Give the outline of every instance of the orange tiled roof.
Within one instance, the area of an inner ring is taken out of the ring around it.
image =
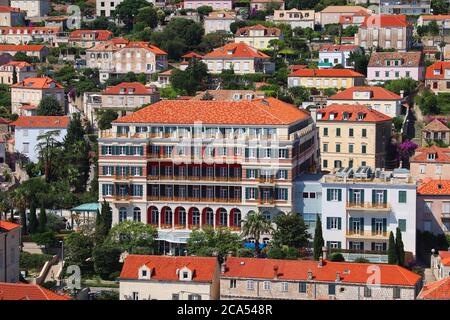
[[[366,28],[371,26],[376,27],[407,27],[408,25],[407,19],[405,15],[370,15],[365,18],[363,23],[361,24],[361,28]]]
[[[44,45],[15,45],[1,44],[0,47],[0,52],[5,51],[40,51],[47,47]]]
[[[102,93],[102,94],[109,95],[128,94],[127,95],[133,94],[134,95],[145,95],[154,94],[156,90],[155,91],[155,87],[148,87],[144,85],[141,83],[136,82],[130,83],[124,82],[114,86],[110,86],[105,89]]]
[[[44,288],[34,284],[14,283],[0,283],[0,300],[71,300],[71,298],[65,295],[60,295],[53,292]]]
[[[27,78],[24,80],[11,86],[13,88],[19,88],[40,89],[50,89],[52,84],[56,88],[63,89],[64,87],[60,84],[51,78],[47,77],[43,77],[41,78]]]
[[[391,118],[387,116],[380,112],[370,108],[364,105],[354,104],[347,104],[343,105],[335,104],[330,105],[317,111],[317,115],[321,114],[322,118],[316,120],[321,121],[331,121],[368,122],[382,122],[391,120]],[[363,114],[363,120],[358,120],[359,114]],[[346,112],[348,115],[348,119],[344,121],[344,115]],[[334,118],[332,121],[330,118],[330,114],[334,114]]]
[[[272,27],[266,27],[260,24],[259,24],[252,26],[242,27],[237,30],[235,34],[237,36],[248,36],[251,29],[252,30],[264,30],[264,36],[280,36],[282,31],[278,28]]]
[[[418,299],[430,300],[450,300],[450,276],[440,280],[426,285],[424,285],[424,286],[418,297]]]
[[[196,122],[201,122],[204,124],[235,124],[258,125],[286,125],[310,118],[309,113],[294,106],[274,98],[268,98],[259,100],[245,101],[202,101],[190,100],[186,101],[168,100],[160,101],[114,121],[118,123],[150,123],[183,124],[192,124]]]
[[[382,87],[360,86],[356,86],[344,90],[330,97],[329,100],[353,100],[353,93],[358,91],[363,92],[371,91],[371,95],[370,100],[401,100],[402,98],[398,95]]]
[[[443,20],[450,19],[450,15],[423,15],[420,17],[424,20]]]
[[[359,46],[355,45],[324,45],[320,47],[320,52],[335,52],[350,51],[355,50],[360,48]]]
[[[199,58],[199,59],[203,58],[203,56],[194,52],[190,52],[190,53],[183,55],[182,58],[188,59],[195,58]]]
[[[347,77],[364,77],[364,75],[349,69],[320,69],[322,70],[316,69],[303,69],[295,71],[293,73],[289,74],[289,77]]]
[[[427,67],[425,77],[427,79],[443,79],[445,78],[445,74],[444,70],[450,68],[450,62],[446,61],[438,61],[431,65],[432,66]],[[435,75],[433,70],[439,70],[439,74]]]
[[[421,52],[417,51],[418,52],[374,52],[371,56],[367,67],[385,67],[388,60],[396,60],[400,62],[400,65],[396,66],[391,66],[392,68],[409,67],[419,67],[423,66],[423,57]]]
[[[437,119],[434,119],[434,120],[427,124],[422,130],[422,131],[441,132],[443,131],[448,132],[450,131],[450,128],[449,128],[443,123]]]
[[[109,40],[112,36],[113,34],[111,31],[107,30],[75,30],[70,33],[69,40],[84,40],[81,36],[88,34],[94,34],[95,36],[94,40],[97,41],[105,41]]]
[[[20,8],[15,8],[7,6],[0,6],[0,12],[4,13],[7,12],[19,12],[21,11]]]
[[[367,283],[368,279],[372,274],[368,272],[368,268],[373,264],[339,262],[333,262],[325,260],[323,266],[319,268],[317,261],[307,260],[287,260],[229,257],[226,262],[227,268],[226,272],[221,275],[225,277],[259,279],[274,279],[274,268],[277,268],[278,279],[295,280],[307,280],[308,276],[308,271],[312,271],[314,281],[335,282],[336,278],[336,272],[340,273],[342,283]],[[381,277],[380,281],[382,285],[391,285],[414,286],[422,277],[402,267],[395,265],[377,264],[381,272]]]
[[[355,13],[363,11],[368,12],[369,12],[369,10],[363,7],[359,6],[328,6],[321,11],[321,13]]]
[[[145,42],[130,42],[124,47],[127,48],[142,48],[150,51],[157,55],[167,55],[167,53],[159,48],[149,43]]]
[[[138,272],[141,267],[145,265],[151,269],[152,269],[151,279],[163,281],[179,281],[179,275],[177,275],[177,270],[187,267],[193,272],[193,281],[199,281],[208,282],[212,281],[218,264],[217,259],[213,257],[166,256],[136,255],[128,255],[125,260],[120,276],[120,279],[138,279]]]
[[[17,120],[12,123],[16,128],[67,128],[70,120],[68,116],[20,116]]]
[[[209,53],[204,56],[205,59],[225,58],[256,58],[269,59],[269,56],[251,47],[244,43],[230,43],[218,48],[214,49],[213,51]]]
[[[445,266],[450,266],[450,251],[442,251],[442,250],[438,252],[441,259],[441,263]]]
[[[417,194],[424,195],[450,195],[450,180],[428,180],[420,185],[417,189]]]
[[[20,68],[29,67],[33,65],[25,61],[11,61],[7,63],[2,66],[14,66]]]
[[[2,230],[10,231],[17,228],[20,228],[20,225],[15,223],[13,223],[8,221],[0,220],[0,230],[4,229]]]
[[[417,149],[414,155],[411,159],[410,162],[419,162],[442,163],[450,163],[450,148],[441,148],[434,145],[430,147],[426,147]],[[431,160],[428,159],[428,154],[435,154],[435,159]]]

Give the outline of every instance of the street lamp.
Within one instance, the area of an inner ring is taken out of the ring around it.
[[[58,242],[62,243],[61,244],[61,252],[62,266],[64,265],[64,241],[62,240]]]

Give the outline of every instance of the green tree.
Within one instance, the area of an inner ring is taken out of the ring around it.
[[[56,100],[56,98],[52,96],[45,96],[41,101],[38,106],[37,113],[37,115],[42,116],[60,116],[64,115],[64,111],[58,100]]]
[[[33,203],[30,205],[29,220],[29,233],[32,234],[37,233],[39,224],[36,213],[36,208],[34,204]]]
[[[395,242],[397,259],[397,264],[401,266],[404,266],[405,258],[404,244],[403,244],[401,231],[400,228],[397,227],[396,232],[396,244]]]
[[[127,251],[130,253],[152,254],[154,241],[157,235],[157,231],[153,226],[144,224],[144,223],[136,221],[131,221],[127,220],[116,225],[111,229],[107,238],[104,244],[119,248],[123,251]]]
[[[213,11],[213,8],[210,6],[201,6],[197,8],[197,12],[202,16],[206,16],[207,15]]]
[[[142,28],[145,27],[156,28],[158,25],[158,21],[157,10],[152,6],[148,6],[139,9],[135,19],[135,25],[140,24]]]
[[[397,94],[400,94],[400,91],[404,90],[404,96],[408,96],[413,92],[414,92],[416,88],[418,83],[414,80],[410,78],[404,78],[400,79],[387,81],[384,85],[384,88]]]
[[[212,256],[215,254],[222,256],[224,256],[231,252],[234,256],[242,246],[243,242],[241,237],[238,235],[225,228],[221,228],[216,230],[210,227],[204,227],[203,230],[193,230],[187,242],[187,251],[189,255],[202,256]]]
[[[42,205],[40,209],[39,218],[39,232],[43,233],[44,232],[47,230],[47,218],[46,211],[44,205]]]
[[[146,0],[125,0],[117,5],[112,15],[122,21],[125,25],[125,27],[128,31],[132,30],[135,19],[138,15],[140,10],[141,9],[150,5]]]
[[[119,261],[122,250],[119,248],[112,246],[97,245],[93,251],[94,269],[95,273],[100,275],[104,279],[109,279],[114,278],[114,275],[120,272],[122,265]]]
[[[16,67],[13,68],[12,83],[14,84],[18,83],[17,71]]]
[[[95,242],[97,246],[102,244],[107,237],[110,230],[112,221],[111,220],[112,216],[111,209],[108,203],[107,203],[105,199],[102,204],[101,211],[97,211],[96,223],[95,232]]]
[[[314,260],[319,260],[322,254],[322,249],[324,245],[324,241],[322,231],[322,225],[320,216],[317,216],[317,220],[316,222],[314,238],[313,245],[313,250]]]
[[[265,218],[261,213],[252,213],[247,215],[247,219],[243,220],[242,236],[247,237],[251,237],[255,239],[255,250],[254,254],[256,258],[260,256],[260,245],[259,240],[262,234],[270,234],[273,230],[272,226],[270,221]]]
[[[32,235],[32,241],[37,243],[38,245],[42,245],[46,248],[54,247],[56,246],[58,242],[55,233],[52,231],[47,231],[38,233]]]
[[[352,51],[349,56],[349,63],[354,66],[354,70],[366,76],[367,74],[367,69],[369,61],[369,57],[363,52]]]
[[[93,244],[92,238],[82,233],[75,232],[70,234],[64,239],[65,259],[68,265],[73,264],[81,266],[86,266],[86,260],[92,256]]]
[[[421,94],[416,96],[415,99],[415,103],[417,104],[424,115],[437,114],[439,113],[439,109],[437,101],[437,96],[430,90],[428,89],[424,89]]]
[[[112,124],[111,123],[118,118],[118,113],[113,110],[108,109],[102,111],[98,113],[98,125],[100,130],[106,130],[112,128]]]
[[[61,143],[57,139],[60,133],[60,130],[51,130],[37,137],[37,141],[38,143],[36,147],[38,151],[39,157],[44,166],[44,174],[47,182],[53,181],[54,176],[54,171],[55,167],[53,166],[55,158],[57,157],[57,154],[61,147]]]
[[[84,141],[84,137],[86,133],[82,124],[80,114],[76,113],[74,113],[69,123],[69,125],[67,129],[67,133],[64,139],[64,143],[66,150],[72,145],[79,141]]]
[[[299,214],[295,213],[291,213],[287,214],[282,214],[275,217],[274,221],[277,226],[273,233],[273,239],[274,245],[282,246],[286,246],[295,248],[299,248],[306,247],[310,238],[307,228],[304,222],[303,218],[301,218]]]
[[[177,92],[181,93],[185,93],[189,95],[193,95],[203,87],[208,74],[207,71],[207,66],[202,62],[195,60],[189,64],[185,71],[183,71],[176,69],[172,72],[171,79],[171,85]]]
[[[330,260],[330,261],[337,262],[345,262],[345,260],[344,256],[340,253],[335,253],[331,255]]]
[[[391,231],[389,236],[388,247],[388,263],[391,264],[397,264],[398,259],[397,256],[397,252],[396,245],[393,232]]]
[[[431,2],[431,6],[434,15],[444,15],[448,14],[449,10],[449,2],[445,0],[434,0],[432,1]]]

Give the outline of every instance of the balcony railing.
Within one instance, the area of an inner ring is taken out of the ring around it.
[[[259,202],[259,204],[264,205],[273,205],[275,201],[274,199],[261,199],[257,202]]]
[[[129,195],[115,195],[114,198],[115,201],[129,201],[131,200],[131,196]]]
[[[147,196],[147,201],[161,201],[182,202],[202,202],[223,203],[241,203],[243,199],[239,198],[228,198],[214,197],[216,198],[205,197],[199,198],[201,197],[190,197],[170,196],[172,197],[164,196]]]
[[[117,174],[119,175],[115,175],[115,180],[127,180],[131,178],[131,176],[129,175],[123,175]]]
[[[352,238],[359,238],[364,239],[362,238],[373,239],[384,239],[389,237],[389,233],[388,232],[370,231],[362,231],[356,232],[352,230],[348,230],[346,233],[346,236]]]
[[[274,183],[274,176],[262,176],[259,178],[259,182],[262,183]]]
[[[374,210],[389,211],[390,209],[390,204],[388,203],[365,202],[347,202],[346,204],[346,208],[350,210]]]

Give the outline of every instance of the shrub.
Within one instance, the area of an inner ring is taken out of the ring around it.
[[[43,254],[33,254],[26,252],[21,252],[20,257],[20,269],[31,270],[37,270],[37,271],[41,270],[45,263],[51,259],[52,257],[51,255]]]
[[[362,257],[359,257],[355,259],[354,262],[357,263],[369,263],[371,262],[367,259]]]
[[[331,255],[330,261],[337,262],[345,262],[345,258],[344,257],[341,253],[333,253],[335,254]]]
[[[48,281],[42,284],[42,288],[43,287],[47,289],[51,289],[56,286],[56,281],[54,280],[52,281]]]
[[[57,239],[55,233],[52,231],[49,231],[45,232],[32,235],[31,239],[39,245],[42,245],[46,247],[46,248],[53,247],[57,245]]]

